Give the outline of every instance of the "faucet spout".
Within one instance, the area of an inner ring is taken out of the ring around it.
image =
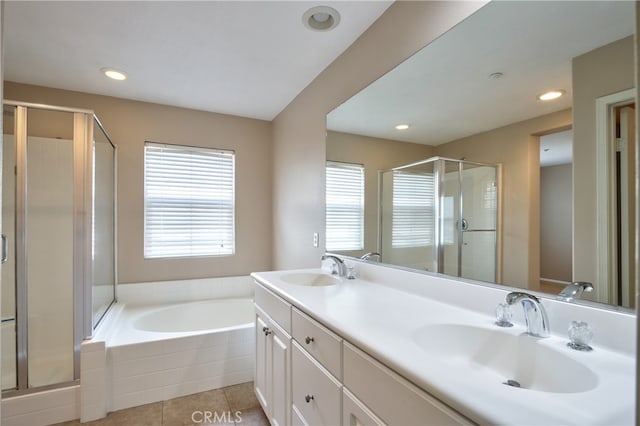
[[[341,278],[347,277],[347,268],[343,260],[338,257],[333,255],[326,254],[322,256],[321,261],[329,260],[333,261],[334,265],[331,271],[332,275],[337,275]]]
[[[382,257],[380,253],[376,252],[368,252],[360,257],[361,260],[367,261],[372,257],[377,257],[380,262]]]
[[[512,305],[520,302],[524,310],[525,321],[527,328],[527,333],[535,337],[546,338],[550,336],[550,329],[548,317],[542,301],[537,297],[528,293],[522,292],[511,292],[506,297],[507,304]]]
[[[573,282],[565,287],[558,295],[566,301],[569,301],[575,298],[579,298],[583,292],[589,292],[593,291],[593,285],[588,282]]]

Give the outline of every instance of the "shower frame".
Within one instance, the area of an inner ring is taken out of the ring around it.
[[[117,183],[116,175],[117,165],[117,147],[112,141],[96,114],[91,110],[9,100],[3,100],[3,106],[15,107],[16,175],[15,208],[15,290],[16,298],[15,309],[16,331],[16,389],[2,390],[2,397],[14,396],[44,391],[78,384],[80,379],[80,347],[83,340],[91,338],[94,328],[92,307],[93,281],[92,250],[93,196],[94,186],[93,177],[94,157],[94,124],[98,126],[113,149],[113,219],[113,237],[114,297],[105,312],[117,301]],[[34,387],[28,387],[28,327],[27,262],[27,228],[26,224],[27,202],[27,114],[29,109],[73,113],[73,238],[73,379],[69,381]],[[7,242],[3,241],[2,261],[6,260],[5,246]]]
[[[495,239],[495,283],[502,283],[502,191],[502,165],[476,162],[465,160],[436,156],[427,159],[378,172],[378,180],[379,194],[383,186],[383,177],[384,173],[404,170],[413,167],[431,163],[435,164],[434,171],[435,193],[434,208],[439,218],[444,217],[445,179],[446,172],[445,167],[447,161],[457,163],[459,202],[457,214],[459,218],[456,223],[457,243],[457,276],[462,277],[462,258],[463,236],[463,204],[462,189],[464,165],[479,167],[494,167],[496,171],[496,184],[498,188],[497,195]],[[445,254],[444,231],[441,220],[435,220],[435,229],[434,258],[433,263],[436,267],[436,273],[445,273]],[[378,214],[378,252],[382,247],[383,208],[382,199],[379,195]]]

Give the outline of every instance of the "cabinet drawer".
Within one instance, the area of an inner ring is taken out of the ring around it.
[[[291,304],[290,304],[264,287],[256,281],[254,287],[255,290],[254,297],[255,304],[257,305],[273,319],[287,334],[291,334]]]
[[[361,402],[345,388],[343,388],[343,426],[385,426],[384,422],[383,422]]]
[[[342,339],[338,336],[305,314],[293,307],[292,312],[292,336],[296,341],[328,370],[336,377],[340,379],[342,375],[341,348]]]
[[[293,406],[294,418],[299,414],[305,424],[314,425],[341,425],[341,385],[338,381],[299,346],[294,340],[292,346],[292,402]]]
[[[345,342],[343,347],[344,367],[344,386],[355,395],[384,422],[388,424],[417,425],[469,425],[474,424],[450,408],[414,385],[355,347]]]

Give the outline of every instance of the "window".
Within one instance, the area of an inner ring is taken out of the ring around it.
[[[434,241],[434,175],[429,173],[417,173],[395,172],[393,176],[392,223],[392,247],[418,247],[431,245]]]
[[[211,256],[232,255],[234,250],[234,152],[210,149],[146,142],[144,147],[145,163],[144,199],[145,216],[144,233],[144,258]]]
[[[327,162],[326,167],[326,249],[331,251],[354,250],[363,250],[364,230],[364,167],[359,164],[354,164],[334,162]]]

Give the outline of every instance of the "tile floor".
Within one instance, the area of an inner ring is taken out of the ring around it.
[[[165,401],[145,405],[109,413],[106,418],[81,424],[78,420],[62,423],[54,426],[77,426],[81,425],[96,426],[174,426],[231,425],[254,426],[268,426],[269,422],[262,410],[253,390],[253,382],[240,384]]]

